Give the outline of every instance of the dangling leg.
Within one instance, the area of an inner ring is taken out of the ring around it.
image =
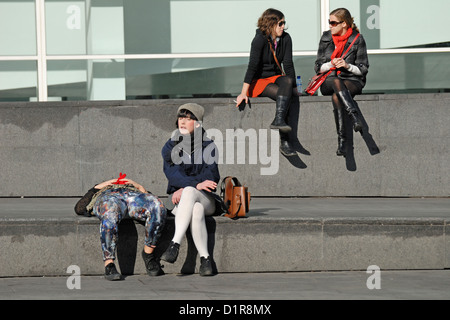
[[[280,152],[287,157],[294,156],[297,154],[290,141],[289,132],[293,129],[287,124],[289,113],[289,109],[292,96],[292,88],[293,82],[291,78],[285,76],[277,79],[276,84],[269,84],[260,96],[268,97],[276,101],[276,116],[270,127],[272,129],[279,129],[280,139]],[[283,123],[280,128],[278,125],[279,123]]]
[[[161,232],[164,226],[166,218],[166,209],[160,200],[153,195],[145,193],[146,194],[138,194],[135,196],[130,196],[128,200],[129,216],[145,223],[145,241],[144,248],[142,252],[142,255],[148,275],[155,276],[163,275],[164,273],[159,262],[153,254],[154,249],[161,235]]]
[[[273,121],[270,126],[271,129],[277,129],[281,132],[286,133],[290,132],[293,129],[286,123],[286,119],[291,101],[293,84],[294,84],[294,80],[287,76],[281,76],[276,80],[274,84],[270,84],[266,87],[261,96],[269,97],[276,101],[276,110],[275,117]],[[275,92],[276,89],[276,94],[274,94]]]
[[[342,106],[340,103],[339,99],[336,94],[333,94],[332,97],[333,109],[336,126],[337,133],[338,137],[338,147],[336,152],[337,156],[346,156],[345,144],[346,138],[345,133],[344,116]]]
[[[334,92],[339,98],[342,103],[344,108],[351,118],[353,123],[353,127],[355,132],[362,131],[362,123],[358,116],[356,104],[353,98],[354,95],[360,92],[362,88],[354,82],[347,80],[343,80],[338,77],[332,77],[333,80],[332,84]]]
[[[99,197],[93,209],[93,213],[100,219],[100,236],[103,258],[105,266],[105,278],[108,280],[121,280],[122,276],[117,271],[114,265],[116,245],[118,236],[118,226],[126,211],[126,203],[115,197],[114,192],[107,191]]]

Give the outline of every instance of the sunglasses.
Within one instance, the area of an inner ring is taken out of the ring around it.
[[[286,24],[286,21],[280,21],[279,23],[278,21],[278,26],[281,27]]]
[[[341,22],[336,21],[332,21],[328,20],[329,24],[330,25],[334,27],[344,22],[345,21],[339,21]]]

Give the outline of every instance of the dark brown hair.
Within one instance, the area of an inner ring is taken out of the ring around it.
[[[191,119],[197,121],[199,121],[198,120],[192,112],[186,109],[182,109],[178,112],[177,117],[177,119],[175,124],[177,129],[178,127],[178,119],[181,118],[186,118]]]
[[[270,36],[272,32],[273,28],[278,22],[284,18],[284,14],[280,11],[272,8],[268,8],[270,9],[265,10],[259,19],[258,18],[257,26],[266,36]]]

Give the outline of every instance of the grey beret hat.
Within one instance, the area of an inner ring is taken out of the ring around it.
[[[198,120],[199,121],[203,121],[204,109],[201,105],[194,103],[188,103],[181,105],[178,109],[177,113],[178,113],[183,109],[190,111]]]

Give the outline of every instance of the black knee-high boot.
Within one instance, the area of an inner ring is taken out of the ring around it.
[[[338,138],[338,145],[336,153],[337,156],[346,156],[345,143],[346,139],[345,132],[344,120],[343,115],[344,117],[343,110],[341,109],[335,109],[333,110],[335,119],[336,127]]]
[[[363,126],[361,121],[358,116],[356,104],[352,97],[350,92],[347,90],[342,90],[344,91],[339,91],[337,94],[343,104],[345,109],[351,118],[353,123],[353,127],[355,132],[360,131],[362,131]]]
[[[281,132],[286,133],[290,132],[292,129],[285,121],[289,109],[290,101],[290,97],[284,96],[277,96],[276,101],[276,114],[274,119],[270,126],[271,129],[277,129]]]

